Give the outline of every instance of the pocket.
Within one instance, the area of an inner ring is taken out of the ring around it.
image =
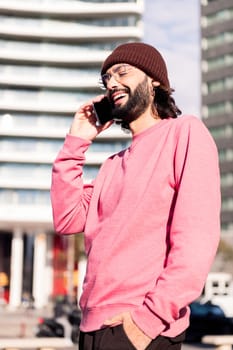
[[[136,350],[136,349],[130,341],[125,332],[122,325],[112,327],[108,327],[103,330],[101,338],[98,349],[105,350]]]
[[[119,327],[119,333],[122,338],[128,346],[127,349],[129,349],[136,350],[136,349],[130,340],[126,333],[124,329],[123,324],[121,324],[115,327]]]

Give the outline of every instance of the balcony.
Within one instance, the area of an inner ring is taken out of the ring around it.
[[[39,51],[35,50],[21,50],[17,48],[0,48],[0,62],[9,63],[14,63],[18,64],[22,63],[27,64],[45,64],[49,66],[68,67],[75,67],[84,66],[86,67],[96,65],[101,65],[102,63],[109,53],[110,52],[89,51],[85,52],[81,52],[77,55],[74,55],[69,52],[65,53],[59,53],[59,56],[56,51],[44,52]]]
[[[44,77],[34,76],[28,76],[17,74],[19,75],[5,74],[4,73],[0,75],[0,85],[5,87],[9,86],[13,87],[36,88],[47,88],[69,90],[98,90],[99,88],[98,82],[98,78],[87,77],[88,75],[84,78],[73,78],[69,77],[62,79],[58,76],[53,78],[48,77],[48,78]]]
[[[81,18],[85,17],[92,18],[104,17],[105,18],[110,17],[114,17],[120,15],[141,15],[143,11],[143,6],[142,2],[134,3],[121,3],[120,1],[117,3],[107,3],[103,4],[93,3],[87,3],[80,1],[66,1],[57,3],[55,7],[53,2],[49,3],[42,3],[33,1],[13,0],[7,2],[4,0],[0,0],[0,13],[5,14],[9,14],[27,16],[44,16],[64,18]]]
[[[26,205],[12,204],[0,203],[0,229],[13,229],[19,226],[25,229],[35,229],[35,225],[39,230],[39,228],[49,230],[53,230],[52,219],[52,212],[51,205]]]
[[[140,40],[143,34],[142,29],[135,27],[101,27],[97,26],[73,25],[64,25],[66,26],[57,25],[45,27],[24,26],[17,24],[13,25],[12,23],[0,23],[0,35],[2,38],[19,40],[36,41],[40,41],[44,40],[46,41],[60,43],[58,42],[69,43],[85,43],[89,41],[102,42],[106,42],[106,40],[122,40],[127,39],[136,40]]]

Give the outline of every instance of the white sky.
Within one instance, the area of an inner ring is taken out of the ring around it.
[[[175,89],[174,97],[178,106],[184,114],[192,114],[200,117],[200,44],[199,5],[199,0],[144,0],[144,42],[155,46],[162,54],[167,64],[171,86]]]

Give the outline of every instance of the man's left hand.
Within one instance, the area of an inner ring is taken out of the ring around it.
[[[122,324],[124,330],[127,336],[133,345],[137,350],[145,350],[146,348],[150,343],[152,339],[143,332],[134,322],[131,317],[130,312],[124,312],[109,319],[104,322],[104,325],[107,325],[111,327],[121,324]]]

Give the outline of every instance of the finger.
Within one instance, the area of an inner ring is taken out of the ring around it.
[[[98,131],[100,132],[105,130],[111,126],[114,122],[113,120],[111,121],[106,122],[104,125],[101,125],[97,126]]]

